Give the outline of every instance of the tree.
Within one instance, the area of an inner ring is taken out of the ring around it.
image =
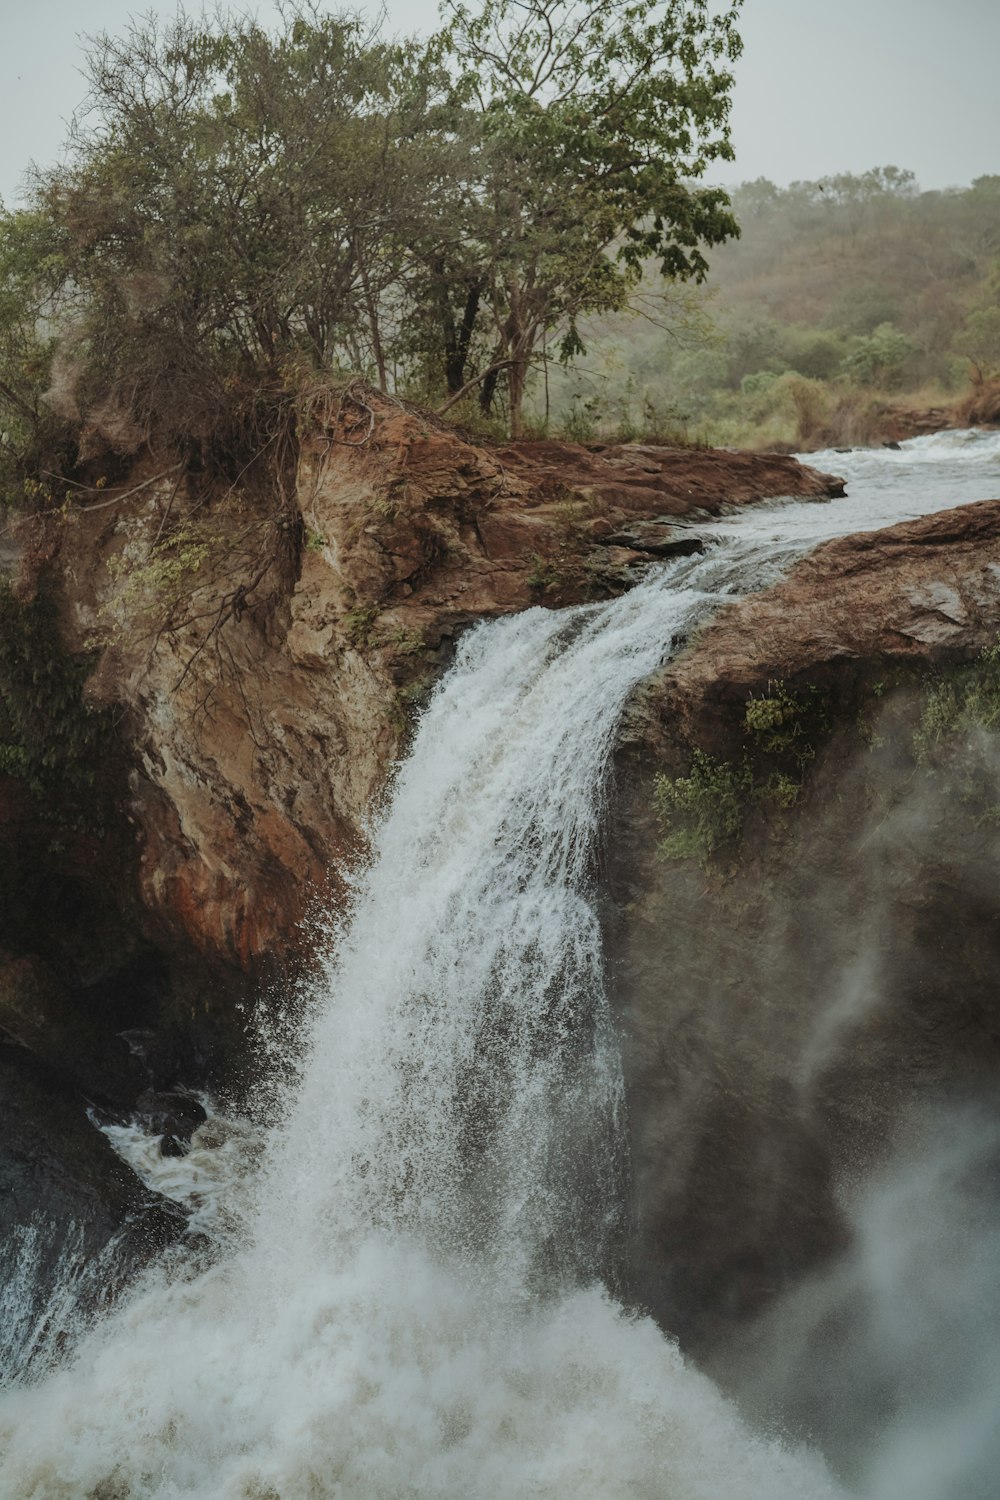
[[[841,368],[844,374],[856,384],[886,390],[895,388],[900,384],[905,363],[915,352],[914,344],[889,321],[876,327],[870,335],[856,339],[850,351],[843,361]]]
[[[51,322],[51,282],[61,276],[58,256],[53,260],[51,226],[46,217],[33,212],[0,213],[0,505],[23,501],[25,485],[35,486],[38,465],[57,463],[69,437],[42,397],[51,383],[52,362],[57,340]]]
[[[494,348],[483,385],[487,405],[499,373],[505,372],[512,434],[519,433],[528,371],[541,339],[556,334],[565,360],[583,349],[576,322],[583,314],[624,308],[647,257],[655,257],[667,278],[703,280],[708,268],[703,249],[739,232],[725,191],[692,185],[716,159],[733,159],[727,124],[733,78],[728,66],[742,50],[735,24],[741,0],[715,15],[704,0],[489,0],[475,13],[459,0],[445,0],[451,19],[440,43],[460,68],[456,94],[463,106],[478,113],[478,189],[471,196],[479,269],[473,289],[489,323]]]
[[[37,247],[34,301],[58,341],[50,403],[81,427],[85,444],[134,451],[142,442],[241,468],[254,453],[280,453],[303,374],[363,375],[385,388],[446,389],[452,398],[478,378],[487,408],[503,382],[513,430],[519,431],[528,373],[541,341],[556,341],[565,360],[583,348],[576,324],[582,314],[625,307],[651,255],[668,278],[700,280],[708,269],[703,248],[738,232],[724,191],[692,185],[717,157],[730,157],[727,122],[739,0],[717,16],[700,0],[488,0],[476,14],[454,0],[448,26],[428,44],[384,41],[355,17],[325,15],[316,0],[301,0],[273,35],[245,16],[136,22],[122,38],[97,37],[87,58],[91,94],[72,131],[67,163],[37,177],[31,214],[19,218],[15,241],[30,224]]]
[[[243,17],[198,23],[182,16],[161,31],[153,19],[134,25],[123,39],[98,37],[89,56],[90,98],[71,140],[69,162],[40,178],[35,197],[48,222],[59,271],[51,291],[63,328],[63,398],[121,447],[144,441],[254,448],[271,438],[288,371],[299,363],[314,369],[344,368],[388,383],[383,321],[407,269],[409,223],[429,211],[431,185],[442,169],[432,160],[423,123],[435,84],[416,44],[383,44],[355,19],[299,11],[275,37]]]
[[[973,367],[975,380],[979,385],[1000,374],[1000,306],[996,305],[977,309],[968,315],[956,341],[956,346],[969,360]]]

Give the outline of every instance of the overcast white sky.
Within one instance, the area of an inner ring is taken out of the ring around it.
[[[746,0],[741,27],[746,51],[739,65],[732,118],[737,162],[720,175],[729,183],[766,175],[779,183],[890,164],[912,169],[924,188],[965,185],[978,175],[1000,172],[1000,0]],[[45,165],[57,159],[67,120],[85,93],[80,71],[82,34],[123,29],[131,13],[173,14],[173,0],[0,0],[0,198],[13,207],[23,171],[31,159]],[[387,0],[388,25],[393,31],[430,30],[437,20],[436,0]],[[253,11],[264,20],[275,11],[270,0],[229,7]]]

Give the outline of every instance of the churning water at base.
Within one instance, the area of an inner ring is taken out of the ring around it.
[[[212,1261],[195,1270],[176,1253],[80,1343],[68,1364],[0,1402],[0,1492],[5,1500],[478,1500],[625,1500],[820,1500],[838,1493],[818,1458],[752,1434],[707,1379],[690,1368],[650,1321],[624,1313],[599,1283],[623,1227],[622,1080],[604,989],[591,869],[608,753],[626,696],[714,604],[774,553],[773,532],[810,508],[795,505],[742,525],[708,560],[674,565],[616,602],[557,613],[534,611],[472,631],[425,715],[320,987],[303,1075],[246,1205],[235,1204]],[[802,552],[811,540],[795,532],[789,550]]]
[[[558,614],[536,610],[473,632],[424,719],[326,979],[328,1000],[315,1021],[304,1079],[269,1156],[256,1207],[217,1263],[192,1279],[161,1273],[81,1345],[70,1367],[6,1399],[0,1417],[0,1486],[5,1497],[79,1496],[322,1497],[628,1496],[820,1496],[830,1492],[817,1464],[752,1438],[706,1380],[687,1368],[655,1328],[620,1312],[597,1284],[621,1201],[621,1077],[603,990],[600,933],[588,890],[605,760],[624,699],[704,603],[699,593],[653,581],[610,605]]]

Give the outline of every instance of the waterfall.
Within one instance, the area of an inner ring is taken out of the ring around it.
[[[470,631],[421,720],[339,933],[316,983],[301,1076],[251,1185],[238,1183],[213,1256],[174,1254],[150,1271],[118,1309],[85,1334],[63,1365],[0,1398],[0,1494],[8,1500],[625,1500],[829,1500],[838,1492],[818,1457],[755,1433],[649,1320],[621,1309],[602,1280],[622,1233],[625,1170],[620,1062],[605,998],[593,869],[610,749],[626,697],[723,597],[769,577],[831,528],[829,507],[787,506],[714,528],[724,543],[705,560],[678,562],[614,602],[556,613],[535,610]],[[863,525],[895,518],[869,505]],[[838,529],[857,528],[849,510]]]
[[[325,976],[329,997],[311,1037],[311,1062],[274,1160],[261,1248],[278,1232],[282,1257],[305,1244],[312,1255],[317,1224],[341,1247],[370,1232],[407,1233],[516,1297],[526,1286],[597,1275],[619,1201],[621,1075],[604,994],[600,933],[591,898],[591,864],[601,809],[604,765],[623,702],[634,683],[653,669],[701,596],[657,581],[610,605],[560,614],[537,610],[474,631],[432,705],[404,767],[348,932]]]
[[[69,1365],[0,1404],[0,1489],[7,1500],[86,1496],[376,1500],[585,1495],[671,1497],[820,1497],[833,1493],[818,1461],[753,1437],[714,1389],[651,1324],[619,1309],[598,1279],[622,1227],[622,1079],[605,995],[592,869],[609,749],[625,698],[707,605],[684,563],[611,603],[558,613],[536,610],[471,631],[425,714],[354,893],[352,917],[328,958],[316,998],[303,1077],[269,1152],[250,1210],[214,1263],[195,1273],[161,1266],[119,1310],[83,1339]]]

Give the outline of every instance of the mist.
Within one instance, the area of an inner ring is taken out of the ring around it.
[[[818,1447],[842,1483],[865,1500],[987,1500],[995,1494],[1000,1451],[1000,1088],[997,1078],[995,875],[1000,849],[1000,753],[995,735],[967,725],[913,756],[912,743],[926,733],[928,695],[904,690],[864,726],[869,743],[845,755],[847,732],[816,771],[822,792],[806,810],[789,852],[805,879],[770,909],[768,925],[756,934],[752,964],[770,949],[770,972],[756,969],[757,1007],[768,1019],[769,1039],[727,1036],[718,992],[709,997],[709,1045],[728,1053],[727,1086],[758,1093],[767,1088],[780,1103],[773,1138],[748,1142],[726,1182],[740,1194],[731,1213],[741,1221],[771,1201],[771,1221],[758,1226],[756,1249],[765,1271],[743,1256],[744,1296],[729,1319],[707,1311],[689,1322],[705,1368],[766,1431]],[[795,1236],[813,1258],[811,1269],[781,1264],[780,1245]],[[679,1111],[677,1133],[712,1129],[715,1115]],[[678,1152],[700,1170],[704,1150],[688,1138]],[[810,952],[801,984],[793,985],[794,960]],[[730,1240],[731,1226],[719,1223],[715,1232]],[[672,1206],[693,1196],[690,1182]]]

